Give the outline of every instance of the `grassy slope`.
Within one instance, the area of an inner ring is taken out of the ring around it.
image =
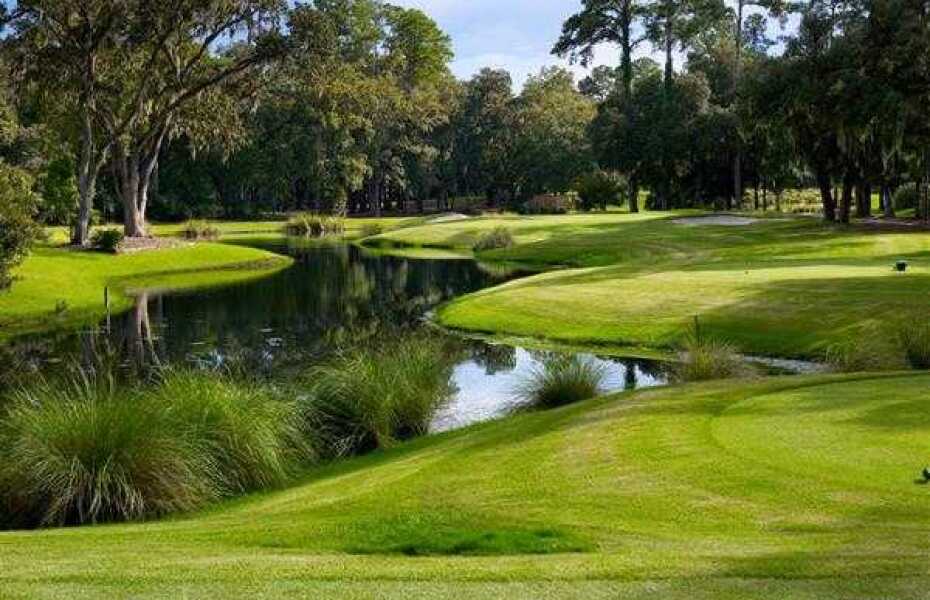
[[[930,375],[876,378],[834,377],[772,379],[742,384],[728,382],[613,396],[554,411],[529,414],[434,438],[322,470],[297,487],[220,506],[207,513],[158,523],[0,534],[0,597],[304,597],[315,594],[364,598],[611,597],[716,598],[757,597],[826,598],[924,597],[930,547],[930,489],[913,482],[926,461],[930,426],[924,418]]]
[[[479,331],[546,337],[561,340],[663,345],[673,342],[696,314],[700,316],[704,329],[732,339],[748,352],[776,355],[808,356],[818,354],[827,345],[853,336],[870,335],[887,339],[893,335],[894,322],[927,312],[930,286],[930,235],[831,228],[811,219],[770,220],[746,227],[686,227],[652,215],[613,215],[487,219],[409,228],[380,237],[400,243],[468,248],[481,231],[502,223],[513,229],[517,242],[515,248],[487,253],[482,258],[522,261],[539,266],[571,266],[459,299],[440,311],[440,319],[449,326]],[[890,269],[894,259],[908,257],[913,265],[909,274],[901,277]]]
[[[266,275],[269,271],[287,266],[291,260],[265,251],[232,245],[204,243],[188,247],[115,256],[101,253],[72,251],[65,248],[45,246],[37,248],[15,274],[19,277],[10,291],[0,293],[0,340],[8,336],[58,327],[72,327],[82,323],[96,321],[104,313],[103,292],[105,286],[110,286],[112,307],[115,312],[128,308],[132,301],[125,292],[133,288],[154,287],[181,289],[226,284]],[[59,316],[55,314],[56,303],[61,300],[67,301],[68,310]]]

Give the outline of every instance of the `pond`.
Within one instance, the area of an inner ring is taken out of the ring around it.
[[[427,328],[447,337],[456,362],[452,370],[453,398],[436,416],[432,429],[438,432],[505,415],[519,406],[513,392],[522,379],[538,367],[546,352],[476,340],[444,332],[427,322],[426,315],[444,301],[524,275],[519,271],[464,258],[422,259],[388,255],[345,244],[312,244],[282,240],[269,248],[294,257],[294,266],[256,281],[193,293],[139,292],[133,310],[112,317],[90,330],[19,338],[5,351],[16,359],[8,362],[18,373],[60,368],[64,364],[94,365],[108,360],[125,373],[136,373],[147,366],[181,364],[213,369],[229,365],[274,374],[322,362],[339,349],[364,345]],[[607,391],[662,385],[666,380],[661,365],[652,361],[589,356],[607,369]]]

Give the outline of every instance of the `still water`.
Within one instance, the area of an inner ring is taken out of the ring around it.
[[[212,369],[231,365],[272,374],[325,361],[333,352],[357,345],[369,345],[426,328],[439,330],[425,321],[426,314],[444,301],[520,276],[521,272],[464,259],[416,259],[379,254],[349,245],[321,245],[282,241],[268,248],[294,257],[294,266],[256,281],[193,293],[139,292],[133,309],[85,331],[26,337],[15,341],[5,352],[12,358],[4,361],[18,373],[60,368],[62,364],[92,364],[107,359],[126,372],[137,372],[141,366],[183,364]],[[490,343],[443,333],[454,348],[455,363],[452,373],[455,394],[434,420],[433,430],[448,430],[506,414],[519,406],[513,390],[539,365],[546,353],[530,349]],[[589,356],[607,369],[606,391],[662,385],[666,381],[660,365],[649,361]]]

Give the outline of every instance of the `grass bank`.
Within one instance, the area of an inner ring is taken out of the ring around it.
[[[15,335],[58,328],[69,328],[98,321],[104,313],[104,287],[110,287],[111,310],[118,312],[127,309],[132,305],[130,294],[133,289],[160,288],[181,290],[229,284],[264,276],[291,264],[290,259],[262,250],[226,244],[200,243],[192,246],[121,255],[71,250],[64,247],[42,246],[35,249],[23,265],[15,271],[16,280],[11,289],[0,293],[0,341]]]
[[[930,375],[848,376],[767,379],[746,383],[723,382],[616,395],[546,412],[532,413],[409,444],[312,472],[298,487],[223,504],[204,513],[153,523],[0,534],[0,596],[5,598],[184,597],[264,598],[313,595],[352,598],[648,598],[875,598],[916,598],[924,596],[930,549],[928,487],[914,482],[926,462],[930,426],[923,417]]]
[[[820,356],[830,345],[855,340],[865,345],[891,336],[900,323],[924,314],[930,306],[926,293],[930,286],[930,233],[880,230],[866,227],[829,227],[812,218],[765,219],[747,226],[685,225],[675,222],[676,215],[610,213],[551,217],[495,217],[407,228],[375,238],[385,243],[468,249],[482,233],[502,225],[511,229],[516,243],[512,248],[480,253],[481,259],[515,261],[545,268],[562,268],[460,298],[439,311],[440,321],[449,326],[480,332],[543,337],[562,341],[661,346],[675,344],[697,314],[706,333],[734,341],[744,352],[803,357]],[[893,262],[901,257],[911,261],[907,275],[892,272]]]

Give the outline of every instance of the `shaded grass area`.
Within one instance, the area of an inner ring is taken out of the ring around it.
[[[545,412],[534,412],[413,443],[316,470],[299,486],[223,504],[203,513],[157,523],[0,534],[0,587],[7,597],[172,596],[272,597],[327,593],[348,597],[590,597],[753,598],[758,596],[812,598],[921,597],[930,567],[925,559],[930,548],[930,488],[914,483],[928,458],[926,442],[930,426],[923,417],[930,375],[846,376],[765,379],[741,384],[718,382],[616,395]]]
[[[188,289],[236,283],[264,276],[292,264],[290,259],[261,250],[233,245],[204,243],[191,246],[116,256],[88,251],[74,251],[67,248],[44,246],[38,247],[15,273],[18,278],[11,289],[0,293],[0,340],[19,334],[59,328],[69,328],[98,321],[105,313],[104,288],[109,286],[112,311],[118,312],[132,305],[128,291],[143,288]]]
[[[481,253],[482,260],[507,260],[543,267],[567,267],[460,298],[438,311],[443,324],[472,331],[551,338],[555,340],[673,347],[697,315],[706,333],[735,343],[744,352],[785,356],[821,357],[829,346],[851,340],[866,346],[882,338],[893,337],[901,322],[916,319],[930,307],[930,233],[914,231],[885,231],[864,227],[831,227],[811,218],[765,219],[750,226],[681,226],[668,214],[629,215],[612,213],[555,217],[507,217],[413,227],[380,236],[398,242],[463,248],[483,232],[505,223],[514,233],[515,247]],[[906,276],[894,272],[891,267],[898,258],[907,258],[911,266]]]

